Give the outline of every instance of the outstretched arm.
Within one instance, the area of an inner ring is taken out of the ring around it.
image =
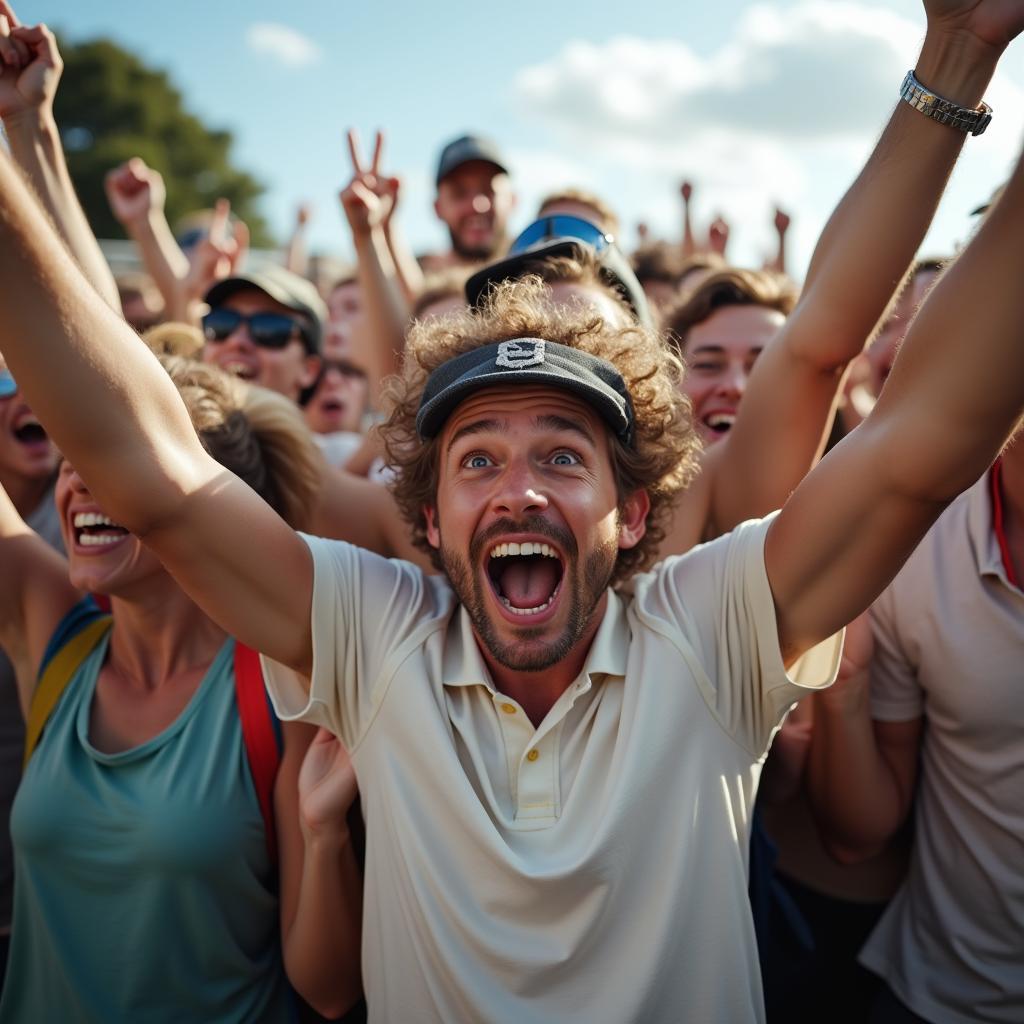
[[[754,368],[735,424],[720,453],[709,453],[707,468],[713,473],[712,533],[723,533],[745,519],[762,515],[781,506],[819,456],[830,426],[832,411],[846,366],[862,349],[909,266],[927,230],[964,140],[964,133],[926,118],[901,100],[863,170],[832,215],[816,247],[798,305],[775,340],[763,352]],[[1004,47],[1016,30],[1007,30],[1020,6],[993,0],[926,0],[928,29],[916,70],[918,79],[939,94],[969,108],[978,106]]]
[[[0,31],[0,49],[22,63],[0,63],[0,113],[13,157],[21,168],[71,253],[94,288],[113,309],[120,310],[119,294],[113,277],[79,202],[69,175],[57,126],[53,116],[53,103],[63,66],[53,33],[44,25],[20,26],[11,7],[0,0],[0,25],[5,17],[9,27],[9,35]]]
[[[766,541],[765,560],[778,614],[779,637],[785,655],[792,658],[843,626],[866,608],[889,582],[943,508],[984,473],[1019,420],[1024,404],[1024,347],[1021,336],[1024,296],[1018,280],[1024,245],[1024,163],[1018,162],[1002,197],[968,247],[936,285],[914,320],[882,395],[870,416],[808,475],[772,525]],[[1016,15],[1024,24],[1024,7],[1015,5]]]
[[[121,524],[149,544],[193,599],[230,634],[307,676],[312,660],[309,618],[312,582],[312,560],[303,542],[256,494],[206,454],[174,385],[144,343],[96,294],[67,254],[8,158],[0,154],[0,348],[32,407],[102,507]]]

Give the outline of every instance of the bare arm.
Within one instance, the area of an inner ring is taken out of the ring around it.
[[[285,251],[285,267],[293,273],[302,276],[306,276],[308,269],[308,255],[306,241],[306,229],[310,216],[310,207],[304,203],[298,207],[294,226]]]
[[[798,655],[857,616],[877,597],[948,502],[982,476],[1019,420],[1024,402],[1024,346],[1021,342],[1024,294],[1017,281],[1024,245],[1024,164],[1018,162],[1002,197],[966,250],[935,286],[914,321],[883,392],[871,415],[808,475],[772,525],[766,541],[766,566],[778,613],[780,643],[786,657]],[[964,302],[964,296],[985,295],[984,302]],[[1014,10],[1024,21],[1024,7]]]
[[[302,540],[249,488],[211,459],[202,447],[176,389],[151,352],[124,321],[102,302],[70,259],[7,157],[0,154],[0,309],[0,348],[32,407],[105,510],[152,547],[190,596],[231,635],[308,676],[312,658],[309,619],[312,585],[312,560]]]
[[[800,302],[775,340],[762,353],[754,369],[735,424],[714,469],[713,534],[723,533],[747,518],[761,516],[781,506],[821,454],[845,367],[861,350],[907,270],[927,230],[964,140],[963,133],[935,123],[900,101],[869,160],[833,214],[815,248]],[[979,104],[1003,47],[979,39],[973,32],[940,15],[949,7],[970,6],[953,2],[929,3],[929,27],[917,67],[918,77],[937,92],[968,107]]]
[[[177,303],[180,284],[189,271],[189,262],[174,237],[164,212],[165,188],[162,176],[137,157],[107,173],[105,184],[108,201],[115,216],[136,245],[143,264],[163,297],[165,309],[171,311]]]
[[[0,644],[15,666],[22,712],[27,716],[37,669],[50,638],[63,617],[81,596],[69,582],[66,561],[26,525],[19,515],[4,488],[0,484],[0,563],[3,567],[3,584],[0,588]]]
[[[370,381],[371,393],[376,394],[382,379],[398,370],[404,346],[405,330],[409,320],[409,311],[389,249],[384,227],[393,207],[397,190],[392,180],[380,177],[379,166],[383,137],[378,131],[372,163],[367,171],[361,164],[354,133],[350,129],[348,139],[354,174],[353,179],[341,194],[342,205],[351,230],[357,258],[357,275],[366,311],[366,321],[369,344],[363,354]]]
[[[79,202],[69,175],[59,134],[53,115],[53,103],[63,65],[53,34],[44,24],[33,27],[19,26],[9,5],[0,2],[0,11],[14,27],[7,42],[10,47],[18,43],[27,56],[21,69],[0,63],[0,110],[12,154],[86,277],[101,296],[114,309],[120,311],[119,294],[113,277]]]
[[[691,210],[691,202],[693,190],[693,185],[688,181],[681,184],[680,189],[683,205],[683,224],[682,257],[687,258],[696,254],[700,251],[693,230]]]
[[[299,807],[291,834],[282,846],[282,940],[286,971],[293,986],[312,1007],[331,1020],[342,1016],[361,995],[362,878],[346,816],[358,793],[352,764],[340,742],[325,730],[320,730],[301,762],[301,772],[282,766],[278,787],[286,787],[282,800]]]
[[[773,223],[777,238],[777,247],[775,257],[766,265],[766,269],[772,270],[780,274],[785,274],[787,270],[786,247],[786,239],[791,221],[790,216],[780,209],[776,207]]]

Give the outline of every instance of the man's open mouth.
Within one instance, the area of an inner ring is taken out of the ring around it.
[[[565,567],[561,555],[549,544],[537,541],[505,542],[496,544],[490,549],[487,559],[487,574],[497,598],[506,609],[514,615],[525,616],[538,614],[550,608],[559,593]]]
[[[15,420],[12,434],[18,442],[27,445],[36,445],[48,441],[48,435],[36,417],[29,412]]]
[[[128,536],[128,530],[118,525],[101,513],[83,512],[74,514],[73,523],[75,540],[78,545],[85,547],[101,547],[116,543]]]
[[[703,417],[702,421],[709,430],[718,435],[723,435],[729,432],[734,424],[736,417],[735,413],[721,412],[715,412]]]

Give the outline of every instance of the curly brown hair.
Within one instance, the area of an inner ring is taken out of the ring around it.
[[[429,554],[436,568],[443,569],[438,553],[427,541],[424,508],[435,504],[439,467],[440,437],[422,441],[416,431],[416,416],[427,378],[442,363],[473,349],[516,338],[535,337],[575,348],[612,363],[623,377],[634,405],[636,441],[632,449],[610,436],[611,461],[620,503],[640,488],[647,492],[651,504],[645,536],[635,548],[620,550],[611,583],[619,584],[652,564],[666,529],[666,522],[675,494],[688,484],[696,470],[700,443],[693,429],[689,401],[677,389],[683,366],[657,333],[633,322],[625,326],[608,324],[596,311],[577,305],[567,307],[555,305],[541,279],[532,276],[495,285],[483,306],[416,323],[408,336],[402,372],[384,384],[384,403],[392,411],[381,432],[390,465],[398,471],[391,486],[401,512],[412,528],[414,543]]]

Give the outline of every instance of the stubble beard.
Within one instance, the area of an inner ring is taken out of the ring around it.
[[[505,643],[499,638],[497,626],[488,613],[483,584],[472,566],[479,565],[481,550],[488,539],[487,533],[471,543],[469,560],[441,543],[440,555],[448,579],[459,600],[466,609],[477,637],[498,664],[512,671],[539,672],[550,668],[566,658],[587,630],[595,610],[606,591],[612,577],[618,553],[617,543],[612,540],[590,552],[581,563],[577,554],[568,555],[569,550],[575,551],[575,543],[565,544],[565,535],[527,526],[520,531],[546,533],[559,543],[567,558],[560,584],[560,601],[569,600],[568,618],[562,633],[545,646],[534,646],[532,642],[543,638],[548,626],[519,628],[515,641]],[[486,533],[512,532],[501,523],[501,531],[493,527]]]

